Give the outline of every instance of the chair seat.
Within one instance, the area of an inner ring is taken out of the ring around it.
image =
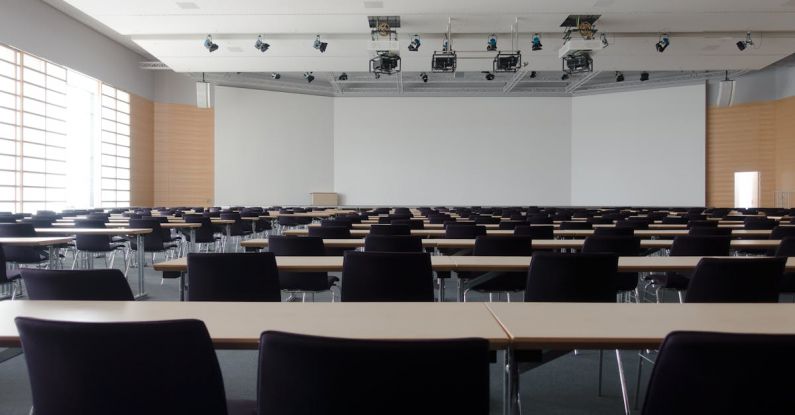
[[[680,274],[674,273],[669,273],[667,274],[652,274],[643,278],[647,281],[651,281],[653,284],[663,288],[674,289],[682,291],[687,289],[690,279]]]

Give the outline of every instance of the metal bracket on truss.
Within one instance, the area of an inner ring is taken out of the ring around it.
[[[329,81],[334,91],[335,95],[342,95],[343,91],[341,86],[337,81],[337,75],[333,72],[329,74]]]
[[[510,93],[524,78],[530,71],[525,67],[521,67],[523,68],[518,69],[511,79],[507,82],[503,89],[503,93]]]
[[[585,76],[584,76],[573,81],[566,87],[565,92],[568,94],[572,93],[585,84],[597,76],[601,73],[600,71],[588,72]]]
[[[403,95],[404,91],[403,75],[403,71],[397,73],[397,85],[398,91],[397,91],[399,95]]]

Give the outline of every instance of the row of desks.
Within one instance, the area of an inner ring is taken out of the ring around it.
[[[688,229],[644,229],[634,231],[635,236],[650,238],[651,237],[666,237],[685,236],[689,235]],[[771,230],[756,230],[732,229],[732,237],[769,237]],[[595,230],[563,230],[557,229],[553,231],[554,236],[567,237],[584,238],[593,234]],[[442,237],[446,234],[444,229],[415,229],[411,230],[411,235],[426,237]],[[291,229],[283,232],[284,235],[289,235],[304,236],[308,235],[308,229]],[[515,231],[511,230],[487,229],[487,235],[513,235]],[[352,229],[350,235],[361,237],[367,236],[370,232],[369,229]]]

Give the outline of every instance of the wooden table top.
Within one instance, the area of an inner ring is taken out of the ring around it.
[[[510,272],[526,272],[531,262],[531,257],[487,256],[431,256],[432,266],[435,271],[464,271],[487,272],[495,271]],[[682,272],[694,270],[701,257],[641,256],[639,257],[620,257],[618,267],[619,272]],[[308,272],[342,272],[343,256],[277,256],[276,260],[279,270],[285,271]],[[154,264],[155,271],[167,271],[182,272],[187,271],[187,258],[184,257],[162,262]],[[795,256],[788,259],[786,268],[787,272],[795,272]],[[733,257],[722,257],[735,260],[761,257]]]
[[[37,234],[75,234],[98,235],[132,235],[147,234],[152,232],[152,230],[147,228],[35,228]]]
[[[664,237],[687,236],[689,233],[687,229],[650,229],[646,230],[635,230],[634,235],[641,237],[649,238],[654,237]],[[768,230],[756,230],[732,229],[732,237],[768,237],[772,231]],[[553,232],[555,236],[567,237],[584,238],[593,234],[594,230],[561,230],[557,229]],[[427,237],[443,237],[446,231],[442,229],[414,229],[410,231],[412,235]],[[514,230],[487,229],[487,235],[513,235]],[[284,235],[295,235],[297,236],[308,235],[308,229],[290,229],[283,232]],[[351,236],[363,237],[369,235],[369,229],[351,229]]]
[[[0,245],[17,246],[45,246],[65,244],[70,242],[75,238],[71,237],[0,237]]]
[[[508,342],[507,335],[483,303],[246,303],[141,301],[137,302],[30,301],[0,301],[0,347],[19,347],[19,337],[14,321],[14,317],[21,316],[72,321],[103,322],[146,321],[191,318],[204,321],[216,347],[256,349],[262,331],[277,330],[303,334],[360,339],[417,340],[476,337],[488,339],[494,349],[503,348]]]
[[[713,304],[645,303],[641,304],[619,303],[487,303],[487,306],[509,334],[513,346],[519,349],[545,348],[549,349],[596,348],[602,349],[623,348],[658,348],[665,336],[672,331],[689,330],[740,333],[795,334],[795,304]]]

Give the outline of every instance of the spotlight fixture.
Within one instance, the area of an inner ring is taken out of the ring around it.
[[[751,32],[747,32],[746,35],[746,40],[737,42],[737,47],[740,51],[744,51],[748,46],[753,46],[754,44],[753,40],[752,39]]]
[[[491,81],[495,79],[495,74],[491,72],[487,71],[483,71],[483,72],[485,75],[485,79],[489,81]]]
[[[623,73],[619,71],[617,71],[616,74],[616,82],[624,82],[625,78]]]
[[[497,38],[496,34],[491,33],[488,37],[486,46],[486,50],[489,51],[496,51],[497,49]]]
[[[275,72],[271,74],[272,79],[277,80],[279,80],[281,78],[281,74]]]
[[[305,72],[304,74],[304,78],[306,79],[308,83],[312,83],[315,79],[313,72]]]
[[[262,40],[262,35],[258,35],[257,40],[255,43],[255,48],[259,50],[264,53],[265,52],[269,49],[270,45]]]
[[[207,35],[207,36],[204,42],[204,47],[211,53],[215,51],[219,48],[218,44],[214,43],[211,35]]]
[[[391,75],[401,71],[401,60],[400,56],[393,52],[379,51],[376,57],[372,58],[370,61],[369,69],[371,73]]]
[[[427,73],[423,72],[422,72],[419,76],[423,83],[427,83],[428,81],[428,77]]]
[[[536,71],[531,71],[530,75],[528,76],[532,79],[536,78],[537,76],[537,75]]]
[[[411,40],[408,46],[408,50],[413,52],[417,52],[419,49],[421,45],[421,40],[419,35],[415,34],[416,35],[413,35]]]
[[[542,46],[540,35],[536,32],[533,36],[531,41],[532,51],[541,51],[543,48],[543,44]]]
[[[441,52],[435,51],[432,57],[432,72],[437,72],[450,73],[455,72],[457,65],[457,56],[455,52],[451,52],[445,51]]]
[[[501,51],[496,56],[493,61],[493,72],[516,72],[519,67],[521,67],[521,52],[506,53]]]
[[[663,53],[667,48],[670,44],[670,39],[668,34],[666,33],[665,33],[660,36],[660,40],[656,43],[656,49],[659,53]]]
[[[600,36],[600,40],[603,48],[607,48],[609,45],[608,39],[606,33],[601,33]]]
[[[348,79],[348,74],[343,72],[338,78],[339,81],[347,81]]]
[[[647,81],[651,78],[650,77],[649,73],[644,71],[645,72],[642,72],[640,77],[640,81],[645,82],[643,81]]]
[[[570,77],[570,75],[569,74],[564,72],[561,77],[561,80],[565,81],[569,79]]]
[[[577,73],[592,72],[593,70],[593,60],[587,52],[583,51],[577,51],[562,58],[563,71],[569,74]]]
[[[323,54],[326,50],[328,43],[322,41],[319,34],[318,34],[313,44],[313,48],[319,50]]]

